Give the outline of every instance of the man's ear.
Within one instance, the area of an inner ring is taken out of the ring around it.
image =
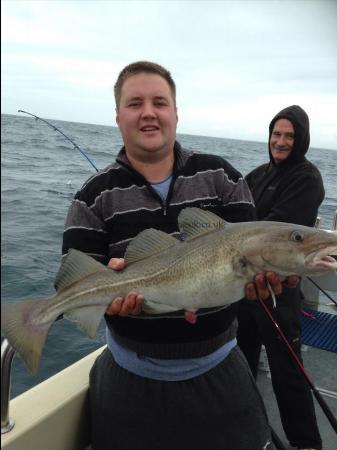
[[[119,126],[119,114],[117,108],[116,108],[115,112],[116,110],[116,115],[115,120],[117,125]]]

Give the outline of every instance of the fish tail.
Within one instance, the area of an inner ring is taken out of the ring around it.
[[[41,324],[32,321],[33,314],[40,310],[41,306],[45,305],[46,300],[39,299],[16,303],[1,303],[1,328],[2,332],[8,340],[10,344],[21,356],[31,372],[35,375],[38,369],[42,352],[47,336],[49,329],[55,320],[51,320],[50,322]]]

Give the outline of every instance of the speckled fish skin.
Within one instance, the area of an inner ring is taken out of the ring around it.
[[[337,234],[298,225],[275,222],[263,222],[227,223],[214,214],[195,208],[186,208],[179,216],[179,227],[185,239],[181,241],[158,230],[145,230],[136,237],[129,246],[125,254],[126,268],[122,271],[116,272],[99,263],[89,256],[77,250],[71,250],[66,257],[55,280],[57,294],[47,299],[30,300],[12,304],[3,303],[1,325],[4,334],[15,349],[23,358],[30,370],[35,374],[38,369],[41,353],[50,327],[61,314],[66,318],[75,322],[92,338],[95,334],[106,309],[114,298],[124,296],[132,289],[145,297],[142,317],[151,317],[155,314],[164,314],[179,310],[217,307],[236,302],[244,296],[244,287],[258,272],[273,271],[284,277],[290,275],[319,275],[337,269],[337,261],[328,255],[337,254]]]

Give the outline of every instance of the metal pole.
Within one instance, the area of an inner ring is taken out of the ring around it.
[[[316,228],[320,228],[321,221],[321,217],[319,216],[317,216],[314,227]]]
[[[15,352],[13,348],[9,343],[7,339],[4,339],[1,346],[1,434],[9,432],[14,426],[14,421],[9,416],[10,387],[11,381],[11,368],[12,362]]]
[[[336,231],[337,229],[337,211],[336,209],[333,221],[332,230],[332,231]]]

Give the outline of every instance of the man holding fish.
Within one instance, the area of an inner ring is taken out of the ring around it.
[[[92,412],[92,427],[93,449],[152,449],[179,448],[240,450],[271,448],[268,424],[261,401],[242,357],[236,345],[235,328],[236,305],[220,308],[197,318],[192,308],[184,311],[185,320],[180,314],[169,318],[167,312],[148,320],[140,318],[143,296],[132,290],[124,297],[116,298],[106,312],[108,348],[97,360],[91,374],[90,396]],[[242,222],[254,219],[254,210],[249,191],[240,174],[225,161],[219,158],[183,150],[176,141],[177,114],[175,85],[169,73],[163,68],[155,64],[139,62],[126,67],[120,74],[115,87],[117,122],[123,138],[124,146],[117,158],[116,163],[91,179],[78,194],[69,211],[64,237],[64,253],[72,246],[88,253],[115,269],[123,266],[123,260],[114,259],[109,262],[110,257],[123,257],[127,244],[141,231],[151,227],[174,235],[177,231],[177,216],[184,207],[197,206],[211,211],[230,222]],[[255,286],[251,284],[247,287],[247,295],[256,298],[255,287],[264,298],[268,295],[263,275],[258,275]],[[277,295],[282,288],[274,273],[269,275],[274,291]]]
[[[63,246],[64,260],[55,281],[57,294],[48,300],[33,300],[14,304],[2,304],[2,330],[33,372],[37,371],[42,350],[49,328],[60,314],[78,323],[89,336],[94,336],[105,311],[107,347],[97,359],[90,373],[90,395],[92,439],[92,450],[159,450],[173,449],[252,450],[273,449],[265,410],[248,365],[236,343],[236,324],[237,302],[245,296],[252,299],[269,297],[266,278],[275,294],[282,293],[282,284],[274,271],[287,279],[288,284],[296,285],[298,278],[289,275],[314,274],[336,269],[336,261],[328,255],[337,250],[337,237],[325,232],[290,224],[253,222],[255,211],[250,192],[240,173],[221,157],[184,150],[176,140],[177,113],[175,84],[169,72],[156,63],[138,62],[126,66],[119,75],[115,88],[117,122],[122,134],[124,145],[114,163],[90,178],[76,195],[69,209],[65,226]]]
[[[141,319],[143,296],[132,290],[123,298],[117,297],[107,310],[107,348],[95,363],[90,376],[90,398],[92,413],[92,444],[94,450],[113,449],[202,449],[206,448],[236,450],[272,448],[268,423],[262,402],[236,344],[236,305],[215,308],[207,314],[196,317],[195,311],[188,309],[183,314],[162,312],[153,319]],[[198,154],[182,149],[176,141],[177,111],[174,83],[168,71],[156,64],[139,62],[126,67],[120,74],[115,86],[116,120],[125,143],[114,164],[92,178],[77,195],[69,211],[64,237],[64,252],[73,247],[86,252],[114,268],[123,267],[123,260],[108,260],[112,257],[123,257],[128,243],[143,229],[156,228],[178,237],[177,216],[186,207],[200,207],[211,211],[230,222],[242,222],[254,219],[254,208],[249,189],[239,173],[219,157]],[[282,289],[279,281],[271,278],[276,294]],[[266,290],[264,277],[260,276],[256,283]]]

